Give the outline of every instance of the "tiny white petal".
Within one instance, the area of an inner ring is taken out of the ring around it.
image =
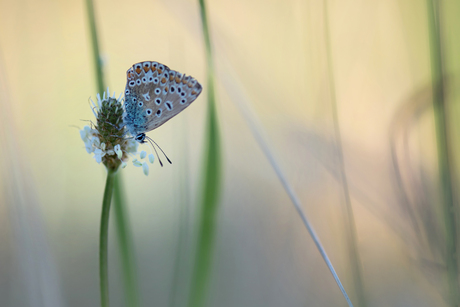
[[[96,110],[99,110],[99,106],[100,107],[97,103],[93,103],[95,102],[90,98],[90,100]],[[94,113],[94,110],[93,111]]]
[[[149,167],[147,163],[145,161],[142,165],[144,174],[147,176],[149,173]]]
[[[88,126],[84,126],[83,130],[87,133],[90,133],[92,129]]]
[[[88,135],[85,130],[80,130],[80,134],[81,138],[85,143],[88,137]]]
[[[136,159],[133,160],[133,165],[137,167],[141,167],[142,165],[142,163]]]
[[[154,155],[153,154],[149,154],[148,159],[149,157],[149,162],[153,164],[154,162]]]
[[[87,153],[89,153],[89,154],[93,152],[94,149],[92,145],[87,146],[89,145],[85,146]]]
[[[95,155],[99,155],[99,156],[103,157],[107,154],[105,152],[98,148],[97,147],[94,151]]]
[[[107,155],[115,155],[115,151],[111,149],[106,151]]]
[[[128,164],[122,161],[121,166],[123,168],[125,168],[127,165]]]
[[[118,158],[121,159],[123,155],[123,153],[122,153],[120,145],[116,145],[114,148],[114,150],[116,153]]]
[[[144,159],[145,158],[147,154],[146,151],[141,151],[140,155],[140,159]]]
[[[101,146],[102,151],[105,151],[106,147],[106,144],[104,143],[102,143]]]
[[[102,159],[103,155],[101,153],[103,152],[99,149],[97,149],[93,152],[95,153],[94,157],[97,163],[100,163]]]

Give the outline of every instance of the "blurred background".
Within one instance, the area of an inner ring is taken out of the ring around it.
[[[443,90],[447,116],[439,122],[433,107],[433,44],[430,40],[430,1],[406,0],[295,1],[207,1],[216,72],[217,109],[222,149],[222,183],[207,306],[347,306],[345,301],[278,178],[259,147],[237,105],[251,107],[279,163],[313,225],[353,302],[359,307],[356,288],[361,288],[367,306],[451,306],[452,272],[445,260],[451,247],[457,248],[456,229],[446,231],[445,197],[446,183],[453,193],[453,222],[458,211],[455,192],[458,163],[458,91],[460,3],[454,0],[441,0],[436,21],[440,26]],[[86,152],[78,130],[94,119],[88,99],[97,95],[87,11],[85,1],[0,1],[0,306],[99,306],[98,252],[99,222],[106,171]],[[162,168],[155,162],[148,177],[130,163],[122,173],[132,231],[142,306],[187,306],[195,252],[206,126],[207,98],[205,92],[185,111],[149,135],[161,146],[174,163]],[[206,61],[198,2],[187,0],[159,1],[100,1],[94,3],[106,83],[117,96],[124,91],[126,70],[139,61],[157,61],[196,78],[206,90]],[[110,225],[109,262],[111,306],[125,306],[118,248],[112,220]],[[348,238],[354,228],[362,285],[356,285]],[[438,154],[439,136],[446,136],[448,161]],[[440,180],[440,165],[448,162],[448,181]],[[352,220],[348,216],[346,191],[353,211]]]

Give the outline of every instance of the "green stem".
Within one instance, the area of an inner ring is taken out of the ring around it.
[[[458,227],[456,218],[458,209],[455,203],[453,191],[454,187],[453,181],[452,152],[449,140],[448,109],[446,108],[444,70],[444,65],[442,55],[442,39],[440,5],[441,1],[435,0],[427,0],[427,6],[430,46],[431,64],[433,103],[437,136],[438,160],[442,193],[442,207],[444,215],[444,221],[446,232],[446,262],[451,306],[457,306],[460,304],[458,270],[459,267],[457,257],[457,235]]]
[[[108,276],[108,233],[109,217],[110,207],[113,191],[114,183],[115,171],[108,169],[107,172],[107,179],[104,194],[102,206],[101,220],[100,227],[100,248],[99,252],[100,260],[100,285],[101,303],[101,307],[109,307]]]
[[[324,14],[326,50],[329,85],[331,97],[333,119],[337,153],[340,173],[340,178],[343,190],[345,201],[345,217],[347,244],[349,251],[349,257],[354,284],[355,291],[357,296],[358,306],[364,307],[367,306],[366,298],[364,292],[364,287],[362,279],[361,262],[357,244],[357,233],[355,219],[349,191],[348,180],[346,174],[341,133],[338,115],[337,101],[334,80],[333,63],[331,49],[331,43],[329,25],[329,19],[327,1],[324,1]]]
[[[97,82],[97,86],[98,92],[102,95],[105,89],[104,84],[103,76],[102,63],[100,56],[99,45],[98,40],[96,23],[93,4],[92,0],[86,0],[87,8],[87,12],[88,16],[91,35],[92,49],[93,53],[93,57],[95,64],[95,71]]]
[[[114,204],[115,222],[119,246],[124,276],[124,283],[126,294],[126,306],[135,307],[139,306],[139,300],[135,259],[133,253],[134,249],[133,244],[132,234],[130,230],[128,214],[125,204],[121,179],[122,178],[120,173],[115,175],[114,184]]]
[[[207,65],[207,94],[208,104],[207,127],[207,139],[205,147],[205,158],[203,184],[203,192],[198,234],[198,243],[190,295],[189,304],[190,307],[200,307],[204,306],[211,273],[212,260],[215,234],[217,226],[215,221],[219,203],[219,199],[221,184],[221,162],[220,139],[216,107],[213,62],[212,51],[206,9],[204,0],[199,0],[202,26],[205,44]]]
[[[136,267],[133,254],[132,240],[132,236],[128,222],[128,218],[126,215],[125,203],[122,191],[122,186],[120,182],[122,174],[118,174],[113,181],[115,214],[116,220],[115,226],[116,226],[119,243],[124,276],[124,285],[126,294],[126,298],[128,306],[133,307],[139,306],[139,299],[136,275]],[[93,0],[86,0],[87,11],[92,47],[92,51],[95,67],[95,72],[98,92],[102,95],[105,89],[102,64],[100,54]]]

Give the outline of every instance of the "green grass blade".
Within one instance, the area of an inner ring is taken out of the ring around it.
[[[345,218],[347,245],[349,252],[349,257],[356,295],[358,302],[358,306],[364,307],[367,306],[362,279],[362,265],[357,244],[357,233],[353,209],[349,192],[349,187],[345,167],[341,134],[338,115],[336,94],[334,80],[334,73],[331,46],[331,42],[329,25],[328,2],[324,0],[324,24],[326,48],[329,88],[331,97],[332,110],[337,157],[338,157],[339,174],[341,183],[343,190],[343,194],[345,201]]]
[[[204,0],[199,0],[202,25],[205,43],[207,66],[207,89],[208,107],[205,150],[205,158],[203,176],[203,192],[201,204],[201,212],[199,224],[197,249],[193,274],[189,303],[190,307],[204,306],[210,277],[212,261],[214,241],[217,226],[215,222],[219,203],[219,198],[221,186],[221,156],[220,139],[216,107],[213,64],[211,45],[205,4]]]
[[[451,306],[458,306],[460,302],[460,291],[458,275],[458,262],[457,255],[458,251],[457,238],[458,227],[456,219],[458,215],[458,208],[455,203],[453,192],[454,187],[453,182],[452,151],[449,140],[449,125],[447,121],[449,118],[446,107],[445,84],[445,73],[442,52],[442,33],[441,29],[440,0],[427,0],[428,25],[429,31],[433,101],[437,141],[439,173],[441,182],[442,203],[442,207],[446,232],[446,262]]]
[[[87,11],[90,30],[92,47],[93,58],[95,65],[95,73],[96,75],[97,89],[101,96],[105,89],[103,74],[102,63],[100,55],[98,37],[97,33],[96,22],[93,3],[92,0],[86,0]]]

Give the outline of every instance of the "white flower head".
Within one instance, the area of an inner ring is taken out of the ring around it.
[[[97,163],[102,163],[108,168],[116,170],[120,167],[125,168],[130,155],[133,159],[133,165],[137,167],[141,167],[146,176],[149,172],[149,167],[146,162],[137,160],[139,143],[127,133],[123,123],[123,109],[121,96],[115,100],[115,93],[112,98],[108,92],[102,95],[102,98],[98,93],[96,103],[91,100],[91,107],[96,119],[96,124],[90,126],[86,126],[80,131],[80,136],[85,145],[86,151],[90,154],[94,154],[94,158]],[[139,155],[140,160],[147,158],[147,153],[143,150]],[[153,163],[154,158],[151,153],[148,157],[148,162]]]

